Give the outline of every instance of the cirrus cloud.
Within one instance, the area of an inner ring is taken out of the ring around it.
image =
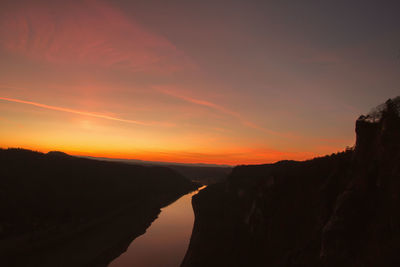
[[[173,126],[173,124],[165,122],[153,122],[155,121],[150,122],[137,120],[125,119],[114,116],[110,116],[110,115],[79,110],[68,108],[44,104],[36,102],[18,99],[12,98],[0,97],[0,100],[16,103],[29,105],[46,109],[51,110],[64,112],[76,114],[86,116],[109,120],[133,124],[148,126],[154,125],[163,126]]]
[[[133,19],[125,14],[120,10],[106,3],[92,0],[83,1],[67,1],[54,3],[43,1],[26,1],[22,4],[11,7],[2,11],[0,22],[0,45],[7,50],[27,57],[55,63],[70,64],[93,65],[103,67],[115,67],[127,69],[131,71],[142,71],[153,70],[170,72],[185,68],[190,64],[186,56],[173,45],[169,40],[146,29]]]
[[[272,130],[258,125],[250,120],[246,118],[240,113],[213,102],[206,100],[194,98],[184,94],[179,91],[175,90],[171,87],[167,86],[154,86],[153,88],[163,94],[168,95],[172,97],[180,99],[186,102],[200,106],[204,106],[232,117],[239,121],[243,126],[250,128],[255,129],[270,135],[286,138],[295,138],[294,134],[288,133],[284,133]]]

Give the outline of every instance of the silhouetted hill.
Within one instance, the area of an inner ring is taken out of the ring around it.
[[[150,167],[128,164],[87,159],[70,156],[61,152],[50,152],[46,154],[22,149],[0,149],[0,262],[6,266],[52,266],[78,266],[86,260],[94,260],[88,258],[79,263],[78,255],[69,255],[68,259],[76,257],[78,261],[67,263],[68,249],[62,257],[63,246],[67,244],[73,249],[74,238],[76,244],[82,243],[81,236],[94,227],[101,229],[123,220],[130,220],[131,236],[136,236],[144,232],[147,227],[156,217],[161,207],[176,199],[180,196],[196,188],[192,182],[170,168],[162,167]],[[101,230],[96,235],[107,237],[107,243],[101,244],[109,247],[122,240],[114,240]],[[59,245],[59,251],[49,252],[49,247],[54,247],[54,243]],[[59,252],[61,258],[49,259]],[[97,252],[107,249],[99,247]],[[89,247],[87,253],[89,258],[91,256]],[[116,232],[116,238],[121,238]]]
[[[218,182],[225,180],[228,175],[231,171],[232,167],[228,165],[207,164],[195,163],[174,163],[166,162],[146,161],[134,159],[103,158],[84,156],[80,157],[98,160],[110,161],[115,162],[121,162],[129,164],[141,165],[146,166],[161,166],[170,168],[176,171],[182,175],[195,182],[198,182],[202,184],[210,184]]]
[[[190,163],[170,162],[154,161],[150,161],[135,159],[131,159],[111,158],[103,157],[83,156],[76,156],[79,157],[91,159],[95,159],[104,161],[121,162],[133,164],[137,165],[150,166],[175,166],[196,167],[205,167],[220,168],[218,167],[225,168],[231,168],[232,166],[224,164],[218,164],[196,163]]]
[[[226,182],[211,185],[194,197],[192,201],[195,214],[195,223],[189,248],[181,266],[185,267],[220,266],[400,266],[400,260],[400,160],[400,121],[397,97],[379,108],[379,114],[374,114],[374,120],[367,116],[361,116],[356,123],[356,131],[357,139],[355,149],[303,162],[285,161],[272,164],[235,167]]]
[[[63,158],[67,158],[71,157],[71,156],[63,152],[59,151],[51,151],[46,154],[49,156]]]

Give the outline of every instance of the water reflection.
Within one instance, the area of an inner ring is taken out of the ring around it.
[[[162,209],[159,216],[147,230],[145,234],[137,238],[131,243],[126,252],[122,254],[112,262],[110,263],[109,267],[125,267],[129,266],[142,267],[176,267],[180,265],[188,247],[193,226],[194,216],[191,201],[192,196],[205,187],[204,185],[197,191],[185,195],[170,205]]]

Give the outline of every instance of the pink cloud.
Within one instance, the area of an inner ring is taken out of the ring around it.
[[[253,122],[249,120],[239,113],[215,103],[205,100],[194,98],[183,94],[171,88],[167,87],[153,87],[157,90],[162,93],[185,101],[191,103],[198,105],[207,107],[220,112],[224,114],[228,115],[236,119],[243,125],[250,128],[258,130],[271,135],[287,138],[293,138],[294,136],[288,133],[282,133],[260,126]]]
[[[106,114],[89,112],[88,111],[84,111],[57,106],[44,104],[35,102],[12,98],[0,97],[0,100],[17,103],[30,105],[50,110],[65,112],[75,114],[92,117],[120,122],[140,125],[149,126],[153,125],[166,126],[171,126],[173,125],[169,123],[159,122],[149,122],[137,120],[133,120],[120,118],[115,116],[111,116]]]
[[[104,67],[119,67],[134,71],[150,70],[173,71],[187,66],[188,60],[174,45],[165,38],[149,31],[117,9],[103,2],[90,0],[83,1],[66,1],[54,3],[34,2],[30,1],[1,14],[0,25],[0,45],[10,51],[32,58],[57,63],[93,65]]]

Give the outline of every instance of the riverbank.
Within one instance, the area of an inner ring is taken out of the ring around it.
[[[122,254],[111,263],[108,267],[142,266],[151,267],[175,267],[180,265],[187,250],[191,234],[193,228],[194,218],[193,210],[191,204],[193,196],[206,187],[206,185],[196,190],[181,197],[177,200],[169,205],[161,209],[161,212],[158,217],[147,230],[145,234],[139,237],[132,242],[126,252]]]
[[[2,211],[0,225],[0,262],[8,267],[17,266],[105,266],[115,257],[123,244],[129,244],[131,240],[144,233],[146,229],[157,216],[161,208],[169,204],[188,192],[196,189],[197,185],[170,169],[162,167],[147,167],[77,158],[59,152],[46,154],[20,149],[0,150],[0,166],[2,170],[2,178],[0,182],[0,207]]]

